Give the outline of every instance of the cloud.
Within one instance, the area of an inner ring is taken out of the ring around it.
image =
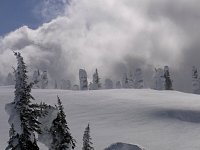
[[[56,1],[49,0],[42,4],[42,15],[48,20],[55,18],[49,22],[44,24],[37,29],[33,30],[25,26],[0,38],[0,67],[1,73],[4,77],[11,67],[15,65],[15,59],[10,49],[17,49],[21,51],[24,56],[28,66],[32,69],[38,68],[43,69],[47,69],[52,79],[59,78],[57,79],[67,78],[76,81],[78,76],[78,72],[79,68],[85,68],[88,72],[90,80],[95,69],[98,67],[101,77],[111,77],[116,80],[120,80],[122,74],[127,71],[140,66],[145,71],[145,80],[150,81],[154,67],[162,67],[169,64],[173,72],[174,82],[176,88],[182,90],[190,90],[182,81],[186,76],[189,85],[190,79],[190,66],[199,62],[200,51],[198,50],[200,47],[198,40],[200,35],[197,30],[199,23],[199,16],[200,10],[197,5],[198,1],[192,0],[194,3],[182,0],[175,1],[169,0],[138,0],[134,1],[130,0],[123,0],[119,1],[113,0],[99,0],[95,1],[91,0],[74,0],[68,5],[66,1],[60,1],[63,5],[55,3]],[[184,69],[187,64],[187,70]]]

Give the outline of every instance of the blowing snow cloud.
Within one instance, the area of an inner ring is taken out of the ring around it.
[[[169,65],[173,71],[175,85],[178,89],[185,90],[189,88],[182,83],[182,79],[186,78],[189,84],[190,78],[191,65],[199,65],[200,47],[198,26],[199,26],[200,9],[197,0],[188,1],[184,0],[173,1],[171,0],[152,0],[148,1],[144,0],[108,0],[73,0],[69,6],[67,2],[65,12],[57,13],[57,17],[49,22],[44,24],[37,29],[33,30],[25,26],[0,38],[0,74],[3,78],[11,70],[12,66],[15,66],[15,59],[11,50],[20,50],[25,59],[29,68],[34,69],[38,68],[42,70],[48,70],[51,78],[66,79],[77,80],[79,67],[86,69],[90,78],[96,67],[99,69],[103,77],[112,77],[119,80],[124,71],[134,68],[141,67],[144,71],[147,78],[151,78],[149,72],[153,71],[154,67]]]

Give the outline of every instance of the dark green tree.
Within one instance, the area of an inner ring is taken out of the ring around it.
[[[71,135],[69,131],[70,130],[67,123],[66,119],[66,115],[65,115],[63,106],[59,97],[57,97],[58,101],[58,112],[57,117],[53,120],[52,125],[50,129],[50,132],[52,136],[52,144],[51,142],[50,150],[67,150],[72,148],[73,150],[75,147],[75,141]]]
[[[92,139],[90,135],[90,128],[89,123],[84,132],[83,139],[83,145],[82,150],[94,150],[93,145],[92,147],[93,143],[91,141]]]
[[[169,68],[170,67],[166,66],[164,67],[164,71],[165,85],[165,90],[173,90],[172,85],[172,81],[170,77]]]
[[[46,106],[46,104],[41,103],[40,105],[31,103],[31,100],[35,100],[31,94],[31,89],[33,85],[33,83],[28,84],[27,81],[28,77],[27,76],[27,68],[20,53],[14,52],[15,55],[17,60],[17,68],[15,71],[15,77],[16,81],[15,88],[15,95],[14,102],[11,103],[10,106],[12,105],[14,109],[12,110],[19,120],[14,122],[11,126],[10,135],[10,139],[8,143],[8,148],[7,146],[6,150],[12,149],[10,150],[38,150],[39,148],[37,144],[37,141],[35,137],[35,132],[39,133],[40,135],[41,131],[39,126],[40,124],[37,119],[37,118],[45,115],[45,111],[43,111]],[[21,128],[16,131],[16,126],[20,127]]]

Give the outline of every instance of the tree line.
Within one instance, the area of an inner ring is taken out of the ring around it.
[[[37,139],[36,134],[40,135],[44,134],[42,128],[42,124],[39,118],[43,118],[49,115],[48,113],[49,108],[54,108],[57,112],[56,116],[52,121],[49,128],[45,130],[48,134],[49,138],[46,140],[49,140],[47,147],[51,150],[69,150],[74,149],[76,145],[76,141],[72,136],[66,120],[66,117],[62,103],[59,97],[57,97],[58,103],[56,107],[51,106],[41,102],[40,104],[32,103],[34,98],[31,94],[31,90],[34,84],[33,82],[29,83],[27,82],[28,78],[27,73],[27,68],[20,53],[14,51],[17,61],[17,67],[14,71],[15,77],[15,82],[14,101],[6,105],[6,112],[10,115],[9,120],[10,128],[8,145],[4,150],[38,150],[40,149],[37,143]],[[83,145],[82,150],[94,150],[91,140],[90,133],[90,127],[88,123],[83,136]]]

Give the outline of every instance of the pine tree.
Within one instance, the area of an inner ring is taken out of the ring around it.
[[[70,150],[71,148],[74,149],[75,147],[75,141],[71,135],[69,131],[69,130],[66,119],[66,115],[65,115],[63,106],[59,97],[57,97],[58,101],[58,113],[56,119],[53,120],[52,125],[50,129],[51,134],[53,139],[50,148],[50,150]]]
[[[35,100],[31,94],[32,83],[28,84],[27,81],[28,80],[26,66],[20,53],[14,52],[15,55],[17,59],[17,68],[15,71],[16,84],[15,85],[15,95],[14,102],[7,104],[13,108],[10,113],[16,117],[10,116],[9,122],[10,121],[11,122],[10,139],[8,143],[9,144],[6,150],[38,150],[39,148],[37,144],[35,136],[35,132],[40,133],[41,133],[39,125],[40,124],[37,120],[37,117],[45,115],[45,113],[42,109],[47,106],[44,104],[39,105],[37,104],[31,104],[31,100]],[[18,118],[18,120],[15,119]]]
[[[192,72],[192,89],[194,94],[200,94],[200,83],[198,75],[198,71],[196,67],[194,66],[193,65]]]
[[[84,69],[80,69],[79,72],[80,88],[80,90],[88,90],[88,84],[87,77],[87,73]]]
[[[172,86],[172,81],[170,77],[169,68],[170,67],[166,66],[164,67],[164,71],[165,85],[165,90],[172,90],[173,89]]]
[[[91,141],[92,139],[90,135],[90,128],[89,123],[84,132],[83,139],[83,146],[82,150],[94,150],[93,146],[92,148],[93,143]]]
[[[137,68],[134,73],[134,88],[139,89],[145,88],[144,87],[144,83],[142,71],[140,68]]]
[[[43,71],[43,74],[41,76],[41,87],[42,89],[46,89],[48,86],[48,78],[47,71]]]
[[[93,75],[93,90],[96,90],[101,88],[101,86],[100,79],[98,74],[98,70],[96,69],[94,74]]]
[[[156,90],[164,90],[165,88],[165,83],[164,72],[162,68],[157,68],[159,69],[155,69],[155,72],[153,78],[153,87],[152,88]]]

